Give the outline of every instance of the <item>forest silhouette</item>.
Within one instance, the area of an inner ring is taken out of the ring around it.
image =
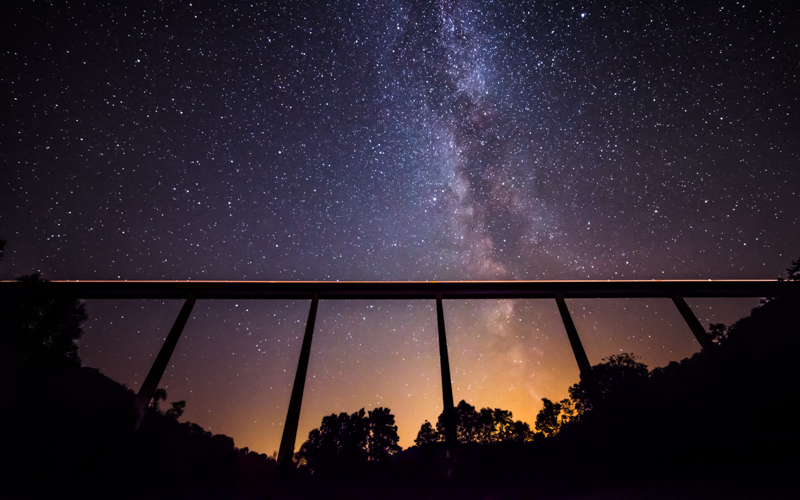
[[[509,498],[793,498],[800,432],[796,424],[798,379],[795,358],[800,342],[800,297],[783,296],[766,299],[750,315],[729,326],[709,325],[710,347],[682,361],[650,370],[632,354],[613,355],[589,370],[569,390],[569,397],[557,402],[546,400],[533,425],[515,419],[509,410],[475,407],[463,400],[456,406],[457,445],[450,449],[444,441],[445,419],[423,423],[412,448],[400,450],[394,417],[388,408],[327,415],[300,447],[292,464],[280,468],[272,457],[235,447],[231,437],[210,434],[196,424],[181,422],[185,401],[167,402],[167,392],[159,389],[138,430],[134,431],[134,392],[91,368],[81,367],[77,347],[87,313],[79,300],[30,295],[4,300],[0,310],[2,345],[0,352],[0,432],[3,436],[1,498]],[[788,270],[788,280],[800,280],[800,258]],[[33,274],[19,280],[42,280]]]

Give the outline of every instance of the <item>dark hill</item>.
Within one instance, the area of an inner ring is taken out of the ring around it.
[[[9,498],[202,498],[250,498],[250,493],[264,490],[274,479],[274,461],[265,456],[235,448],[232,439],[223,435],[213,435],[195,424],[184,423],[149,409],[138,432],[133,432],[133,392],[93,369],[68,364],[9,368],[13,363],[4,365],[0,397],[4,403],[0,412],[0,434],[4,481],[0,487],[0,497]]]
[[[409,449],[393,456],[389,464],[343,472],[336,478],[301,478],[284,498],[454,498],[465,499],[590,498],[594,499],[661,498],[796,498],[796,472],[800,464],[800,429],[795,422],[798,411],[798,364],[795,359],[800,349],[800,302],[797,297],[781,297],[768,301],[732,326],[717,345],[692,357],[652,371],[634,383],[617,385],[602,403],[573,423],[566,424],[558,435],[525,443],[462,444],[448,460],[443,442]]]

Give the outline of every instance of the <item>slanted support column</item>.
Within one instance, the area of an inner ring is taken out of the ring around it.
[[[555,297],[561,317],[578,365],[580,372],[583,373],[591,369],[589,361],[581,342],[565,301],[562,294],[558,292]]]
[[[141,424],[146,408],[150,403],[166,368],[176,345],[188,320],[196,300],[195,295],[190,295],[186,300],[159,353],[134,400],[135,418],[135,424],[134,428],[137,430]]]
[[[286,465],[292,462],[295,445],[307,372],[316,314],[318,305],[318,295],[313,295],[297,369],[287,415],[282,436],[278,457],[278,465]]]
[[[441,294],[438,294],[436,298],[438,333],[443,396],[443,411],[445,423],[445,442],[451,451],[457,442],[456,418],[454,407],[452,386],[446,337]]]
[[[707,349],[710,343],[707,333],[688,305],[679,293],[675,293],[672,297],[673,301],[689,327],[696,338],[702,349]]]

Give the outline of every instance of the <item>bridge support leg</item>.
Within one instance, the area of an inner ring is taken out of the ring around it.
[[[439,293],[436,298],[438,332],[443,398],[443,410],[445,425],[445,441],[449,450],[453,450],[457,440],[456,418],[453,400],[453,395],[448,353],[445,330],[442,301],[441,295]]]
[[[284,466],[290,464],[293,458],[296,439],[307,372],[316,314],[318,305],[318,295],[313,295],[311,304],[296,374],[278,455],[278,464]]]
[[[580,339],[562,294],[558,292],[555,297],[559,311],[579,368],[581,373],[589,371],[591,366]]]
[[[706,349],[710,346],[710,341],[707,333],[688,305],[679,293],[675,293],[672,298],[673,301],[676,306],[699,343],[702,349]]]
[[[182,308],[159,353],[134,400],[135,418],[135,425],[134,427],[137,431],[141,424],[146,408],[150,403],[166,368],[176,345],[188,320],[196,300],[195,296],[191,295],[186,299]]]

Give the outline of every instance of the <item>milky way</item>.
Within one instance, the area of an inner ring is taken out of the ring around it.
[[[800,254],[799,8],[792,2],[463,2],[190,2],[82,5],[59,2],[14,2],[0,17],[0,237],[9,241],[0,270],[3,280],[36,271],[51,279],[154,279],[375,280],[775,278]],[[286,407],[308,303],[216,303],[199,303],[164,381],[171,399],[187,399],[187,418],[266,453],[275,449]],[[433,308],[427,303],[321,303],[301,435],[328,413],[385,405],[396,411],[404,446],[410,444],[422,419],[435,419],[441,408]],[[499,405],[532,422],[541,397],[562,397],[578,375],[553,304],[534,301],[446,302],[455,395],[477,405]],[[657,301],[569,301],[592,363],[624,347],[654,366],[691,354],[698,348],[670,304]],[[180,305],[89,301],[90,323],[80,349],[84,363],[136,388]],[[733,320],[755,300],[726,308],[697,300],[691,304],[704,320]]]

